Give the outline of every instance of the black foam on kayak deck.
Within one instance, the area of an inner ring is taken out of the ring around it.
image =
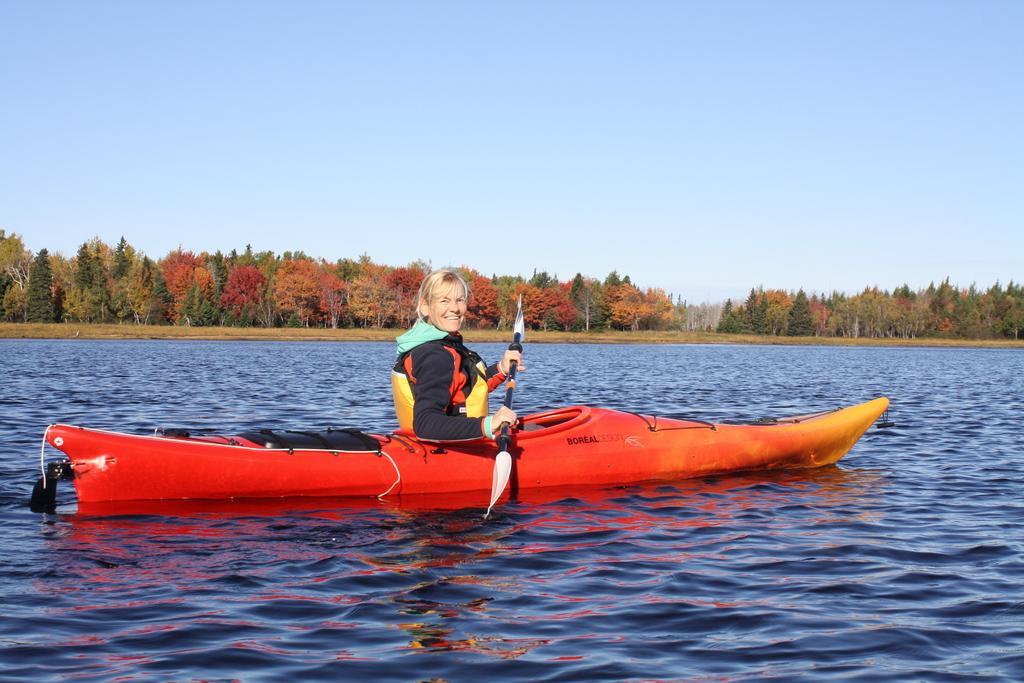
[[[261,429],[257,431],[241,433],[236,436],[270,449],[284,449],[299,450],[306,449],[357,452],[377,452],[380,447],[379,442],[367,434],[356,429],[330,429],[322,431],[302,431]]]

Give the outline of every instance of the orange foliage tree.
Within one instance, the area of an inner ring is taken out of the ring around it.
[[[661,288],[650,288],[644,291],[638,316],[641,326],[645,329],[663,329],[672,324],[674,307],[671,299]]]
[[[501,316],[510,322],[514,321],[520,295],[524,303],[524,324],[531,329],[539,329],[543,326],[546,308],[546,299],[545,290],[528,283],[519,283],[514,288],[513,295],[506,303],[507,310]]]
[[[333,329],[338,328],[341,319],[347,309],[348,293],[348,285],[334,272],[324,269],[319,274],[320,298],[320,308],[325,313],[328,322]]]
[[[160,264],[166,287],[171,297],[169,316],[175,323],[180,323],[193,314],[200,301],[212,307],[215,285],[213,275],[202,265],[204,258],[189,251],[179,249],[168,254]]]
[[[641,310],[643,303],[643,295],[636,287],[629,283],[607,285],[605,289],[605,300],[611,325],[618,329],[627,329],[635,331],[639,329]]]
[[[201,259],[190,251],[184,251],[180,249],[170,252],[161,263],[161,267],[166,287],[174,302],[183,301],[193,282],[193,273],[200,265]]]
[[[788,323],[789,312],[792,305],[792,301],[788,293],[782,290],[770,289],[762,293],[765,300],[765,330],[768,335],[780,335],[785,334]]]
[[[467,318],[478,327],[488,327],[497,325],[500,317],[500,311],[498,305],[499,292],[490,279],[476,273],[469,282],[471,293],[467,314]]]
[[[321,315],[320,302],[321,298],[320,279],[320,270],[314,262],[306,259],[294,259],[282,262],[276,273],[273,289],[275,302],[283,313],[295,315],[303,326],[308,327],[311,321],[318,321]]]
[[[349,311],[354,320],[364,327],[383,327],[397,318],[399,305],[392,288],[388,285],[387,278],[390,271],[388,267],[374,263],[367,258],[360,261],[360,274],[349,284]]]
[[[416,316],[417,297],[420,284],[427,274],[426,269],[420,264],[411,264],[413,265],[395,268],[387,274],[385,282],[391,290],[394,303],[394,314],[400,326],[410,328]]]

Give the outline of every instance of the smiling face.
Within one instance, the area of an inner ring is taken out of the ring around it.
[[[437,328],[446,332],[458,332],[465,318],[467,307],[467,298],[465,290],[460,283],[456,282],[438,292],[432,292],[429,302],[421,299],[419,309],[420,315]]]

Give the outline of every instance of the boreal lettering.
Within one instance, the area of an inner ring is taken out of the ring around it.
[[[566,437],[566,443],[570,446],[576,446],[588,444],[596,444],[623,441],[624,437],[620,434],[598,434],[594,435],[590,435],[572,436]]]

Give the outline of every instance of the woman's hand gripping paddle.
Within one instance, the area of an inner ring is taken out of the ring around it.
[[[489,519],[493,507],[502,494],[508,483],[512,467],[512,459],[508,450],[510,441],[509,430],[511,426],[507,423],[503,423],[497,441],[500,450],[495,459],[490,500],[484,519]],[[518,308],[514,326],[513,343],[509,346],[509,350],[522,351],[521,343],[525,335],[525,329],[522,310],[522,295],[518,301]],[[511,409],[516,376],[518,365],[517,361],[511,360],[510,364],[504,401],[504,406]]]

